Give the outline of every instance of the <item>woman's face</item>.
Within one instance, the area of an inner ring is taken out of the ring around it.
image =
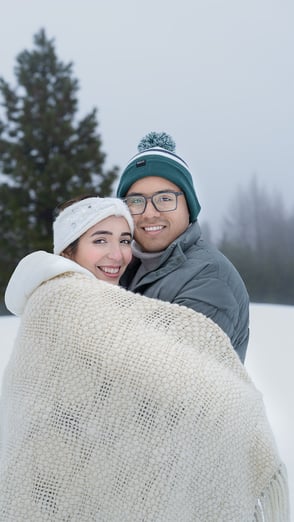
[[[80,237],[75,252],[70,255],[63,254],[90,271],[99,279],[109,282],[113,284],[118,284],[121,277],[132,258],[131,245],[132,235],[128,224],[125,218],[117,216],[111,216],[96,224]]]

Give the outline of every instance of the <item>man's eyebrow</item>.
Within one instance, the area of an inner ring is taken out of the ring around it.
[[[166,193],[174,192],[174,190],[170,188],[166,188],[152,193],[152,195],[154,195]],[[127,196],[125,196],[126,198],[130,196],[142,196],[144,197],[148,193],[131,192],[130,194],[129,192]]]

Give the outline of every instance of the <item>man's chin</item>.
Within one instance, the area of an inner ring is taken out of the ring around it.
[[[144,252],[153,253],[161,252],[166,249],[168,245],[165,243],[160,243],[155,241],[152,241],[148,242],[140,243],[141,250]]]

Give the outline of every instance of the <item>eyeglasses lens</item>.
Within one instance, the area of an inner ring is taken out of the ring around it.
[[[142,214],[145,210],[147,204],[147,200],[151,200],[156,210],[160,212],[165,212],[175,210],[177,206],[177,194],[170,192],[164,193],[158,193],[148,197],[142,196],[129,196],[124,200],[128,206],[130,211],[132,215]]]

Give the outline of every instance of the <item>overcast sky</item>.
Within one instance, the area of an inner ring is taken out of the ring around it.
[[[15,86],[13,70],[16,56],[25,49],[33,49],[33,37],[43,26],[49,38],[55,38],[57,57],[66,64],[72,60],[74,76],[80,81],[79,102],[79,115],[83,116],[94,107],[98,108],[99,129],[108,166],[118,165],[121,169],[137,150],[137,145],[141,138],[151,130],[164,131],[172,135],[177,145],[176,151],[192,168],[196,189],[202,206],[201,221],[208,221],[214,231],[227,213],[239,186],[246,188],[254,175],[273,196],[277,190],[283,197],[288,209],[294,208],[294,0],[151,0],[144,2],[135,0],[0,0],[0,75]]]

